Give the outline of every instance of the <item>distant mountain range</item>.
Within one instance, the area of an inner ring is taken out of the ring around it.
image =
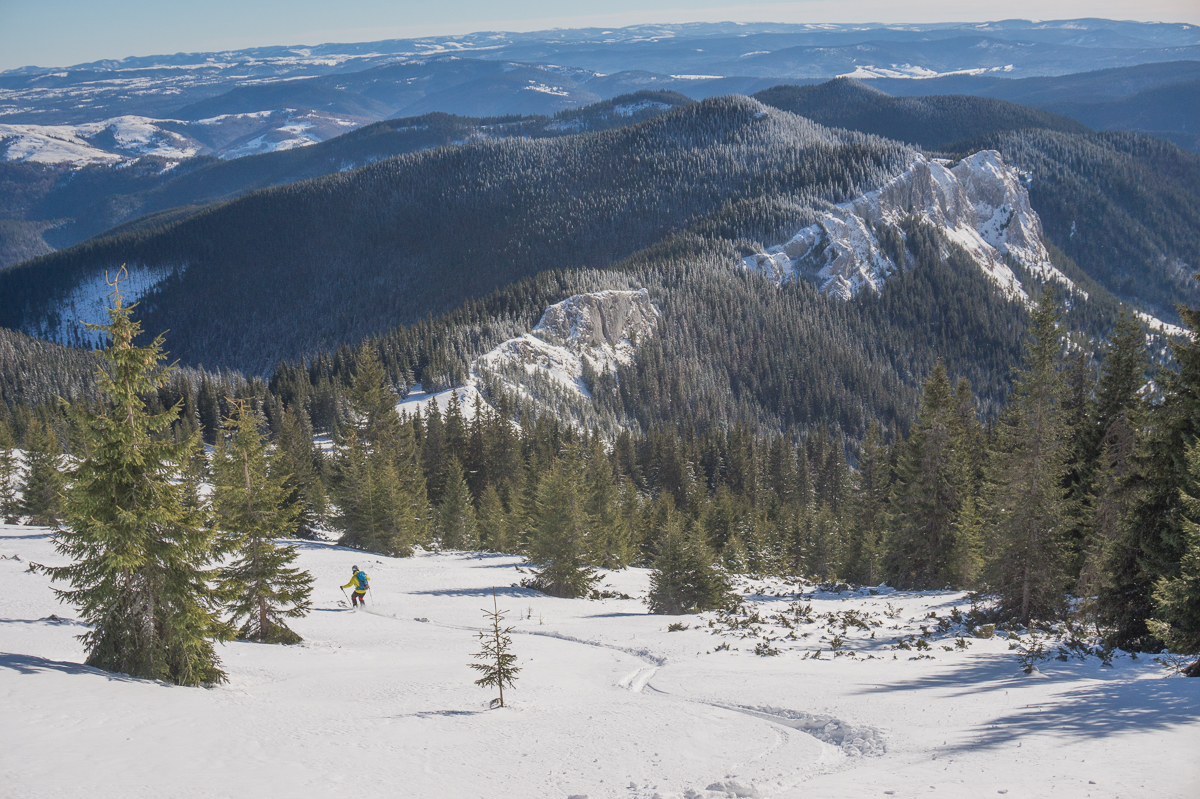
[[[1169,324],[1177,301],[1200,302],[1191,274],[1200,266],[1200,157],[1194,154],[1200,85],[1199,30],[1192,26],[1084,21],[973,26],[645,26],[617,31],[566,31],[131,59],[56,70],[26,69],[0,74],[0,326],[69,344],[88,344],[76,320],[99,318],[105,269],[131,266],[129,289],[149,330],[172,329],[170,349],[186,363],[270,375],[278,363],[347,345],[410,324],[425,327],[418,350],[385,357],[401,378],[449,386],[497,345],[522,339],[545,309],[572,295],[643,290],[660,315],[657,330],[635,360],[622,361],[620,389],[563,360],[597,404],[582,416],[606,425],[685,420],[695,413],[723,423],[817,423],[838,407],[842,429],[858,429],[871,414],[902,415],[919,376],[938,359],[970,379],[988,404],[1001,399],[1025,324],[1023,299],[1049,281],[1071,294],[1070,332],[1086,347],[1103,338],[1121,302]],[[36,344],[15,336],[23,365],[45,356]],[[525,366],[509,363],[486,380],[509,381]],[[538,403],[566,402],[550,380]],[[836,365],[829,385],[813,352]],[[50,390],[35,382],[22,395]]]

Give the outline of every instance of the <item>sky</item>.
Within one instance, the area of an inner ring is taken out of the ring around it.
[[[983,21],[1001,18],[1068,19],[1082,17],[1200,23],[1200,0],[1006,0],[1002,3],[967,0],[853,0],[800,0],[796,2],[768,3],[745,0],[589,0],[585,3],[554,0],[145,0],[0,0],[0,70],[28,65],[62,66],[124,56],[213,51],[270,45],[309,45],[465,33],[483,30],[523,31],[590,26],[614,27],[646,23],[712,21],[776,22],[912,22]]]

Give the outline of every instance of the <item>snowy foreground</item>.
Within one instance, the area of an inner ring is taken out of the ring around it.
[[[647,575],[642,569],[606,574],[606,589],[633,599],[560,600],[511,586],[519,579],[515,557],[432,554],[396,560],[302,542],[300,564],[316,576],[314,611],[294,626],[307,640],[294,648],[233,642],[220,649],[230,682],[212,689],[183,688],[111,675],[84,666],[73,609],[57,604],[44,577],[27,572],[28,562],[60,563],[43,528],[0,526],[0,795],[7,797],[322,797],[336,795],[418,797],[808,797],[913,796],[1194,797],[1200,782],[1200,679],[1171,678],[1155,661],[1120,656],[1106,669],[1096,658],[1046,661],[1027,677],[1005,638],[977,639],[935,623],[968,602],[958,593],[804,593],[783,584],[747,598],[747,616],[659,617],[643,612]],[[475,686],[469,665],[492,585],[510,614],[521,675],[505,709],[488,709],[493,692]],[[342,608],[340,588],[354,563],[371,573],[375,601],[363,612]],[[892,648],[899,637],[928,642],[909,650]],[[829,652],[834,634],[844,640],[841,657]],[[668,632],[668,623],[681,621],[690,629]]]

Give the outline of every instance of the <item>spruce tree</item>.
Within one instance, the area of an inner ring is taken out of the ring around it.
[[[846,557],[845,575],[848,580],[865,585],[877,585],[882,577],[881,558],[881,542],[889,524],[888,500],[891,487],[891,472],[890,455],[877,422],[872,420],[859,455],[859,471],[853,494],[853,516]]]
[[[516,657],[511,651],[511,637],[512,627],[503,627],[504,615],[507,611],[499,611],[495,590],[493,587],[493,610],[483,610],[491,628],[482,630],[478,635],[482,649],[473,656],[483,662],[468,664],[474,669],[481,672],[482,676],[474,682],[477,686],[495,686],[499,692],[499,698],[492,701],[493,706],[504,707],[503,691],[505,686],[513,687],[517,675],[521,669],[515,665]]]
[[[468,487],[464,478],[462,469],[457,458],[450,456],[446,469],[446,484],[436,514],[437,533],[441,546],[448,549],[465,550],[472,550],[477,548],[479,544],[475,515]]]
[[[342,533],[339,543],[349,547],[401,557],[411,555],[417,538],[414,534],[415,526],[409,516],[410,510],[393,462],[386,451],[371,450],[352,428],[342,445],[335,466],[333,480],[338,512],[331,521]]]
[[[217,526],[224,538],[223,549],[231,554],[234,561],[220,570],[220,591],[226,599],[230,625],[239,628],[239,638],[260,642],[290,644],[302,639],[287,626],[285,619],[303,617],[310,607],[311,575],[292,566],[299,553],[294,546],[277,544],[276,537],[293,534],[299,509],[290,499],[289,474],[279,472],[279,452],[268,452],[266,438],[261,430],[266,419],[245,400],[232,402],[234,414],[225,421],[213,459],[214,490],[212,500]]]
[[[59,523],[63,505],[64,475],[62,471],[63,454],[61,444],[51,428],[38,416],[33,416],[25,432],[25,475],[22,488],[22,514],[29,517],[29,524],[54,526]]]
[[[997,596],[1001,616],[1028,624],[1035,619],[1055,618],[1063,607],[1067,585],[1065,569],[1065,534],[1067,511],[1064,487],[1070,436],[1063,409],[1064,388],[1057,296],[1045,289],[1033,313],[1023,368],[1016,373],[1013,394],[998,424],[996,451],[990,465],[988,492],[991,529],[987,587]]]
[[[20,478],[18,459],[15,450],[15,442],[7,420],[0,419],[0,519],[6,524],[18,524],[20,514],[20,500],[18,490]]]
[[[296,535],[303,538],[315,537],[318,529],[324,525],[328,510],[328,501],[320,470],[324,462],[322,455],[313,444],[313,433],[306,414],[298,412],[295,406],[289,406],[282,412],[277,442],[280,472],[290,475],[287,483],[290,493],[290,501],[296,504],[299,511],[296,522]]]
[[[944,365],[939,362],[923,386],[920,413],[911,434],[901,447],[892,498],[893,526],[885,541],[884,571],[890,583],[905,589],[935,589],[960,585],[960,543],[955,527],[961,504],[961,463],[955,456],[956,406]]]
[[[1105,348],[1095,401],[1091,403],[1091,413],[1083,423],[1085,447],[1080,458],[1082,477],[1080,485],[1087,493],[1083,503],[1084,519],[1080,526],[1080,568],[1076,589],[1082,600],[1081,611],[1090,616],[1103,615],[1102,603],[1121,582],[1122,565],[1134,514],[1146,495],[1146,488],[1138,482],[1139,448],[1149,409],[1141,393],[1145,383],[1148,362],[1143,329],[1132,316],[1122,311]]]
[[[196,513],[183,505],[183,487],[176,481],[195,439],[176,442],[166,435],[179,413],[178,405],[156,415],[148,415],[143,398],[168,380],[170,368],[162,368],[162,336],[145,346],[134,346],[141,329],[118,291],[114,290],[109,324],[87,326],[111,342],[102,354],[108,368],[97,370],[96,380],[102,399],[98,409],[77,411],[89,447],[70,471],[70,490],[66,493],[62,527],[55,535],[56,551],[72,560],[68,566],[42,568],[55,579],[71,583],[71,589],[56,591],[61,599],[76,606],[90,629],[80,637],[86,646],[88,666],[184,685],[209,684],[225,680],[212,640],[227,637],[230,630],[219,621],[209,564],[213,557],[213,536]]]
[[[968,380],[961,377],[956,386],[952,435],[955,489],[959,506],[952,526],[954,531],[954,558],[953,569],[959,587],[976,588],[983,562],[983,542],[985,515],[982,507],[981,494],[986,451],[983,431],[975,411],[975,399]]]
[[[404,423],[396,411],[398,397],[389,386],[377,352],[365,344],[356,354],[354,379],[349,394],[352,422],[347,428],[334,464],[333,484],[339,512],[333,523],[343,531],[342,543],[348,546],[399,556],[411,555],[415,545],[425,543],[429,514],[425,488],[412,426]]]
[[[1192,654],[1200,653],[1200,441],[1192,444],[1187,451],[1189,467],[1190,492],[1182,495],[1185,513],[1182,527],[1187,540],[1178,575],[1160,578],[1153,593],[1157,617],[1147,621],[1151,633],[1177,653]],[[1200,659],[1184,672],[1189,676],[1200,676]]]
[[[196,434],[200,427],[192,429],[186,438],[177,439],[181,444],[185,441],[191,441],[192,445],[183,464],[180,482],[183,492],[182,502],[187,509],[196,513],[202,518],[206,517],[211,510],[205,493],[205,486],[211,484],[211,475],[208,454],[201,434]]]
[[[1183,497],[1188,481],[1187,449],[1200,433],[1200,349],[1194,337],[1200,326],[1200,312],[1181,306],[1178,311],[1191,334],[1170,343],[1177,370],[1161,369],[1157,375],[1163,402],[1151,407],[1140,397],[1146,371],[1144,341],[1140,328],[1121,337],[1116,331],[1098,390],[1096,431],[1104,430],[1100,458],[1102,472],[1097,479],[1089,552],[1083,577],[1090,578],[1081,588],[1095,590],[1095,615],[1113,645],[1132,650],[1157,650],[1161,644],[1146,625],[1156,612],[1153,593],[1157,581],[1176,576],[1184,550]],[[1109,356],[1115,365],[1109,370]]]
[[[649,612],[653,614],[678,615],[715,609],[723,603],[729,590],[724,574],[715,564],[715,556],[695,528],[685,532],[682,528],[681,515],[672,506],[658,535],[661,542],[650,576],[650,590],[647,597]]]
[[[590,560],[592,525],[580,487],[583,483],[583,472],[577,447],[571,446],[565,449],[561,457],[548,468],[538,485],[528,552],[529,560],[538,566],[534,576],[525,583],[529,587],[554,596],[569,598],[586,596],[600,577],[594,571]]]
[[[587,498],[585,510],[593,520],[593,560],[605,568],[614,569],[625,566],[631,555],[628,539],[624,534],[619,514],[619,494],[611,464],[604,450],[602,442],[598,435],[593,437],[589,449],[585,489]]]
[[[515,543],[510,522],[499,493],[494,485],[488,484],[481,495],[476,516],[476,524],[482,546],[493,552],[509,553],[515,551]]]

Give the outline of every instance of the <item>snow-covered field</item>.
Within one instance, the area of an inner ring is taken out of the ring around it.
[[[810,797],[911,796],[1195,797],[1200,780],[1200,681],[1171,676],[1151,659],[1120,656],[1106,669],[1096,658],[1046,661],[1027,677],[1005,637],[973,638],[949,619],[952,607],[969,607],[962,593],[824,593],[779,583],[754,585],[741,614],[670,618],[645,614],[646,571],[605,574],[606,589],[631,599],[559,600],[517,588],[516,557],[444,553],[392,559],[302,541],[300,563],[316,577],[313,613],[293,625],[307,640],[294,648],[233,642],[220,648],[230,682],[212,689],[182,688],[126,678],[85,667],[73,609],[56,603],[45,578],[27,571],[29,562],[60,563],[43,528],[0,526],[0,791],[3,797],[320,797],[342,795],[417,797]],[[505,709],[489,709],[493,691],[477,688],[469,665],[493,585],[516,630],[513,643],[523,671]],[[364,612],[344,609],[339,588],[355,563],[372,576],[373,602]],[[914,648],[893,649],[900,637]],[[671,621],[689,628],[668,632]]]

